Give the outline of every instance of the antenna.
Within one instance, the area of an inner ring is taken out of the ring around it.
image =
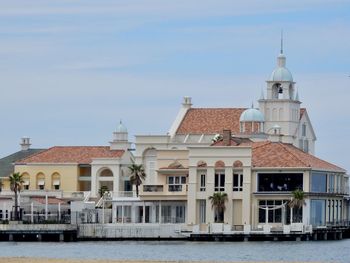
[[[281,42],[280,53],[283,54],[283,29],[281,29]]]

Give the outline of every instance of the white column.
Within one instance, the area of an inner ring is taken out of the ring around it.
[[[98,194],[98,186],[99,188],[97,181],[97,169],[96,167],[92,165],[91,170],[91,197],[96,198]]]
[[[135,212],[136,207],[134,203],[132,203],[131,208],[131,222],[134,223],[136,222],[136,216],[135,218],[136,210]]]
[[[112,168],[113,176],[113,192],[119,192],[120,190],[120,165],[118,164],[113,170]]]
[[[187,202],[187,211],[188,219],[187,223],[190,224],[195,224],[196,222],[196,217],[197,219],[196,213],[197,209],[196,208],[196,199],[197,183],[197,179],[196,181],[197,175],[197,171],[196,167],[190,167],[189,170],[188,186],[188,190],[187,197],[188,195]]]
[[[33,225],[34,221],[34,205],[32,201],[31,203],[31,222]]]
[[[143,214],[141,215],[143,215],[142,219],[142,223],[145,223],[145,219],[146,209],[145,210],[146,206],[145,208],[145,202],[143,202]]]
[[[210,200],[208,199],[214,192],[215,172],[215,168],[213,167],[209,167],[208,166],[207,171],[206,194],[206,222],[209,223],[213,223],[214,221],[214,214],[215,212],[213,208],[212,207]]]
[[[58,203],[58,219],[60,222],[61,218],[61,203]]]
[[[122,202],[122,224],[124,224],[124,206]]]
[[[242,213],[242,223],[245,225],[250,225],[251,223],[251,176],[252,176],[250,167],[244,167],[243,170],[243,188]]]
[[[49,219],[48,218],[48,196],[46,193],[45,198],[45,220]]]

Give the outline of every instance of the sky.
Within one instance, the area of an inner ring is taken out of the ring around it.
[[[191,96],[195,107],[248,107],[259,99],[262,89],[266,89],[266,81],[274,68],[279,50],[281,28],[284,33],[284,52],[287,58],[287,67],[291,70],[298,89],[302,106],[307,108],[317,136],[316,155],[350,171],[349,153],[350,115],[350,1],[336,0],[281,1],[277,0],[234,1],[230,0],[167,0],[40,0],[0,0],[0,158],[20,149],[20,137],[30,136],[34,148],[45,148],[57,145],[107,145],[120,120],[127,126],[132,142],[135,134],[166,134],[180,107],[183,96]]]

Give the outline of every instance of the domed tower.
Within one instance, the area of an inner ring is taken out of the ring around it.
[[[242,112],[241,116],[240,117],[240,133],[245,134],[254,134],[263,133],[264,131],[264,125],[265,119],[263,113],[257,109],[255,109],[252,104],[252,107]]]
[[[114,141],[110,142],[110,146],[111,150],[119,150],[121,149],[126,150],[130,148],[130,143],[128,140],[128,133],[127,129],[124,124],[120,121],[119,125],[118,125],[116,130],[113,134],[113,140]]]
[[[295,84],[292,74],[286,66],[286,58],[283,52],[283,38],[281,35],[281,48],[280,53],[277,58],[277,63],[276,67],[271,74],[270,78],[266,81],[267,85],[267,94],[266,99],[263,93],[259,101],[259,107],[265,118],[264,132],[272,135],[274,126],[277,125],[280,127],[280,134],[283,135],[283,141],[289,143],[295,143],[295,134],[299,124],[300,108],[300,104],[299,97],[296,91]]]

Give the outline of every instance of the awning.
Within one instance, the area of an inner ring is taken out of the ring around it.
[[[60,185],[60,180],[58,179],[54,180],[53,181],[53,185],[55,186]]]
[[[27,179],[28,180],[24,180],[23,183],[24,186],[28,186],[29,184],[29,180]]]
[[[45,180],[44,179],[40,179],[39,181],[38,179],[38,185],[41,186],[45,185]]]

